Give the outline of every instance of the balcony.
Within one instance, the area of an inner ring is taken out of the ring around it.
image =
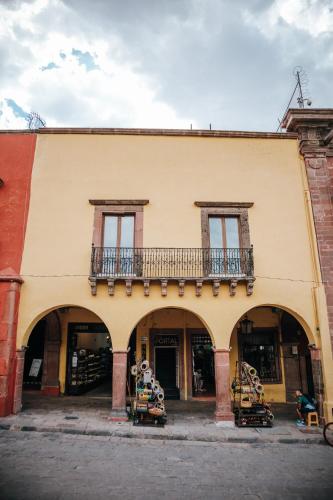
[[[254,281],[253,248],[225,248],[221,249],[199,248],[126,248],[104,247],[92,247],[90,280],[93,295],[96,294],[97,281],[107,281],[110,295],[114,294],[114,283],[121,280],[125,282],[127,294],[132,295],[132,281],[143,281],[145,295],[149,295],[150,281],[160,281],[162,295],[167,295],[167,282],[178,282],[179,290],[179,295],[183,295],[185,282],[194,282],[196,287],[196,295],[200,296],[203,282],[212,282],[213,295],[218,295],[221,282],[229,282],[229,294],[235,295],[237,285],[240,280],[246,282],[248,295],[252,294]]]

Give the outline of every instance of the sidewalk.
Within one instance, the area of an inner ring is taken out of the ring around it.
[[[23,407],[23,411],[18,415],[0,418],[0,430],[42,432],[51,432],[144,439],[177,440],[212,442],[257,443],[315,444],[324,443],[321,428],[301,429],[297,428],[294,420],[290,420],[290,409],[286,412],[281,405],[273,405],[273,411],[276,416],[273,428],[237,428],[229,429],[218,427],[214,420],[214,402],[203,402],[167,401],[167,423],[164,428],[133,426],[132,421],[116,423],[110,421],[111,398],[75,397],[66,397],[54,398],[29,396]]]

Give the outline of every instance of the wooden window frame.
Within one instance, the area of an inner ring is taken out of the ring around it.
[[[240,220],[239,216],[233,215],[235,216],[227,215],[228,216],[222,215],[224,216],[213,214],[214,215],[210,215],[212,214],[208,215],[208,227],[209,247],[210,245],[210,227],[209,220],[213,218],[218,218],[221,222],[222,238],[221,243],[223,243],[224,244],[220,247],[223,248],[228,248],[227,241],[227,233],[225,221],[226,218],[237,218],[238,234],[239,248],[242,248],[242,237],[240,227]]]
[[[239,221],[239,234],[240,248],[250,248],[251,244],[250,239],[250,235],[248,219],[248,209],[241,206],[239,207],[232,206],[226,207],[214,207],[209,206],[201,208],[201,218],[202,240],[202,248],[210,248],[209,217],[238,217]]]
[[[121,239],[122,235],[122,218],[128,216],[133,216],[134,218],[133,244],[133,248],[135,248],[135,222],[136,214],[134,213],[119,213],[105,214],[104,212],[103,217],[103,222],[102,241],[104,245],[105,227],[105,219],[110,216],[117,217],[117,229],[116,244],[116,248],[120,248]]]
[[[134,248],[143,248],[143,205],[111,205],[107,204],[103,205],[99,205],[95,204],[94,222],[93,231],[93,237],[92,242],[95,247],[103,247],[104,231],[104,220],[105,216],[115,216],[134,215]],[[118,224],[119,226],[119,219]]]

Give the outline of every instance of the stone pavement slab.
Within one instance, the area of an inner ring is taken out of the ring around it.
[[[72,418],[68,420],[68,412],[52,411],[22,413],[4,418],[0,418],[0,429],[6,430],[28,432],[50,432],[99,436],[113,436],[130,438],[214,442],[252,443],[288,443],[292,444],[299,443],[309,443],[318,444],[323,442],[322,429],[298,429],[295,424],[286,422],[278,423],[272,428],[222,428],[217,426],[211,417],[203,423],[200,418],[192,418],[189,424],[181,415],[177,419],[177,414],[173,414],[164,427],[133,426],[131,421],[118,423],[110,421],[108,414],[96,411],[92,413],[81,409],[72,414]]]

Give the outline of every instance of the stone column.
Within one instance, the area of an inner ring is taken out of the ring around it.
[[[0,275],[0,416],[6,416],[12,413],[13,403],[13,398],[15,379],[15,359],[18,309],[20,289],[21,283],[24,281],[18,276],[14,276],[14,271],[12,276]]]
[[[215,375],[216,399],[216,405],[215,418],[218,425],[225,427],[234,427],[234,415],[231,409],[230,384],[230,368],[229,355],[230,351],[229,347],[224,349],[214,349]]]
[[[112,391],[112,404],[111,421],[127,421],[128,419],[126,411],[126,391],[127,369],[127,351],[113,351],[113,368]]]
[[[23,348],[16,351],[16,358],[15,377],[14,396],[12,413],[16,414],[20,412],[22,408],[22,395],[23,383],[24,367],[25,353],[26,349]]]
[[[324,417],[323,407],[324,393],[324,388],[322,372],[321,353],[321,349],[316,347],[309,347],[310,352],[312,369],[314,389],[315,397],[318,403],[318,408],[319,418],[322,424],[323,423]]]

